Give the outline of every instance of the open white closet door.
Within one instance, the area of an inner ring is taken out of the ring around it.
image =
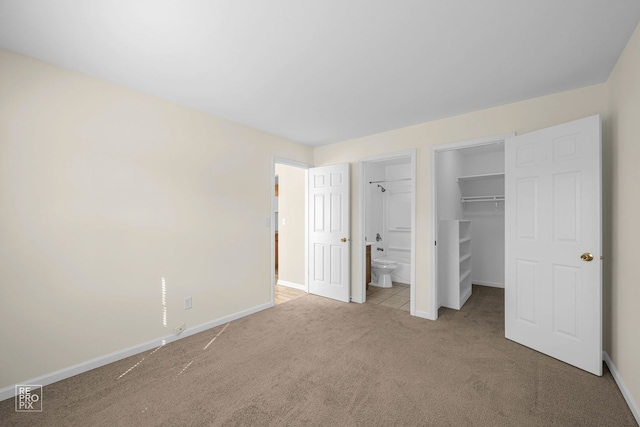
[[[308,211],[309,243],[309,293],[346,302],[350,302],[350,192],[349,163],[309,169],[308,190],[309,207]]]
[[[600,115],[591,117],[506,139],[505,145],[505,336],[509,339],[597,375],[602,375],[602,277],[601,254],[601,128]]]

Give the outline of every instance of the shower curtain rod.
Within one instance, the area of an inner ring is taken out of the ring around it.
[[[371,181],[369,182],[370,184],[375,183],[381,183],[394,182],[405,181],[409,181],[412,179],[410,178],[405,178],[403,179],[399,179],[385,180]]]

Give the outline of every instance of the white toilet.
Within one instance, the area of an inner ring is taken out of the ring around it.
[[[397,262],[391,259],[384,257],[372,259],[371,265],[374,275],[374,279],[370,285],[386,288],[392,288],[392,283],[391,274],[397,267]]]

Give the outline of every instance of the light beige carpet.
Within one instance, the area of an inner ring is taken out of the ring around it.
[[[407,312],[378,305],[345,304],[311,295],[307,295],[220,327],[45,387],[42,413],[15,413],[13,399],[0,402],[0,424],[4,426],[394,426],[636,426],[634,419],[608,371],[599,378],[509,341],[503,337],[503,292],[497,289],[474,287],[474,294],[461,311],[441,310],[439,322],[411,317]]]

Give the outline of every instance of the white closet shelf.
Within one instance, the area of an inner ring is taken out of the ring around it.
[[[469,236],[461,238],[460,237],[459,243],[463,243],[471,240],[471,237]]]
[[[503,173],[492,173],[488,174],[482,174],[465,176],[461,176],[457,178],[457,181],[460,182],[475,180],[485,179],[504,178],[505,174]]]
[[[467,254],[460,257],[460,259],[459,263],[462,263],[471,257],[471,255],[472,254],[468,253]]]

